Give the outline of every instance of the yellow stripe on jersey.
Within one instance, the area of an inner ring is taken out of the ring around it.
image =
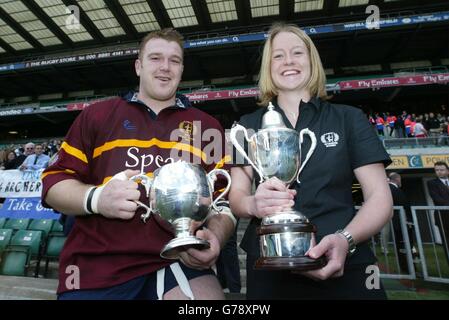
[[[223,167],[225,163],[229,162],[231,161],[231,157],[228,155],[227,155],[224,157],[216,164],[215,169],[219,169]]]
[[[75,171],[68,169],[64,169],[66,170],[59,170],[46,172],[41,175],[41,180],[45,178],[46,176],[54,174],[63,173],[74,174],[75,172]]]
[[[180,150],[187,151],[201,158],[206,163],[206,155],[203,151],[188,144],[171,141],[162,141],[156,138],[152,138],[151,140],[124,139],[120,139],[112,141],[107,142],[101,146],[94,149],[93,158],[100,156],[104,152],[109,151],[116,148],[123,147],[134,147],[149,148],[153,146],[156,146],[163,149],[176,149]]]
[[[71,155],[86,163],[88,163],[87,156],[80,150],[76,148],[69,145],[68,143],[64,142],[63,142],[61,146],[61,149],[65,149],[64,150],[66,153]]]

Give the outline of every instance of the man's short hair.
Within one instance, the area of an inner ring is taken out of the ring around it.
[[[449,171],[449,167],[447,163],[442,161],[437,161],[439,162],[435,162],[434,167],[437,166],[445,166],[447,170],[448,169]]]
[[[152,39],[158,38],[163,39],[167,41],[173,41],[177,43],[180,47],[183,52],[184,45],[183,40],[183,36],[176,30],[172,28],[164,28],[164,29],[153,31],[146,35],[142,40],[140,44],[139,51],[139,59],[142,60],[142,56],[146,43]]]

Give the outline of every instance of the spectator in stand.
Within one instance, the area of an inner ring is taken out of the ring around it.
[[[42,144],[43,154],[50,156],[50,150],[48,146],[48,143],[47,142],[43,142]]]
[[[0,170],[7,170],[16,169],[18,168],[20,163],[16,160],[18,159],[14,151],[12,150],[6,152],[6,158],[0,167]]]
[[[15,154],[19,157],[17,157],[17,162],[20,164],[22,164],[28,156],[34,154],[35,146],[35,144],[31,142],[30,142],[26,144],[25,145],[23,148],[23,153]],[[20,153],[20,150],[19,151]]]
[[[430,112],[429,115],[428,125],[429,131],[429,136],[435,137],[440,135],[441,132],[440,123],[436,117],[435,116],[433,112]]]
[[[377,131],[380,136],[384,136],[384,125],[385,123],[383,118],[377,113],[376,112],[375,117]]]
[[[404,121],[406,136],[407,137],[412,137],[412,124],[411,115],[407,115],[406,119]]]
[[[398,115],[398,116],[396,119],[395,125],[396,135],[397,138],[402,138],[406,137],[405,127],[404,122],[404,118],[403,120],[402,116]]]
[[[371,115],[373,114],[369,114],[368,118],[369,120],[369,122],[374,128],[376,124],[376,122],[373,116]]]
[[[424,127],[428,132],[429,129],[429,114],[427,113],[425,113],[423,117],[422,123]]]
[[[35,153],[31,155],[28,156],[19,168],[21,170],[34,170],[45,169],[48,165],[49,160],[50,160],[49,156],[43,154],[43,149],[42,145],[38,144],[39,145],[35,145]]]
[[[427,131],[424,127],[422,123],[422,120],[419,116],[414,126],[413,132],[415,137],[418,138],[422,138],[427,136]]]
[[[396,121],[398,119],[392,114],[391,116],[388,112],[387,115],[387,122],[389,126],[390,130],[390,137],[394,136],[393,135],[394,130]]]
[[[414,131],[415,129],[416,122],[415,119],[416,119],[413,115],[413,113],[410,119],[411,120],[410,131],[411,136],[414,137],[415,135]]]
[[[449,143],[449,125],[448,127],[449,122],[447,121],[446,121],[441,125],[442,129],[442,133],[439,139],[438,144],[441,145],[448,145]]]

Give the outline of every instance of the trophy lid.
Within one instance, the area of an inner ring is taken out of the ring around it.
[[[286,127],[281,114],[275,110],[273,105],[270,101],[268,107],[268,110],[264,115],[262,119],[262,124],[261,128],[264,129],[275,127],[275,128]]]
[[[270,216],[264,217],[262,223],[264,225],[282,224],[303,223],[308,223],[309,221],[304,215],[300,214],[298,214],[298,212],[291,210],[293,211],[289,211],[277,214]]]

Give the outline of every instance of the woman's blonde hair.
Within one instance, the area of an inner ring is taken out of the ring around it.
[[[259,104],[265,106],[276,96],[278,95],[278,91],[271,77],[271,67],[272,45],[274,39],[280,32],[289,32],[298,36],[306,45],[310,59],[310,66],[311,72],[310,77],[305,87],[310,93],[312,97],[316,96],[323,99],[327,99],[328,97],[326,91],[326,77],[319,54],[311,38],[302,30],[296,25],[280,23],[274,23],[269,30],[269,35],[264,46],[262,57],[261,67],[259,77],[260,100]]]

